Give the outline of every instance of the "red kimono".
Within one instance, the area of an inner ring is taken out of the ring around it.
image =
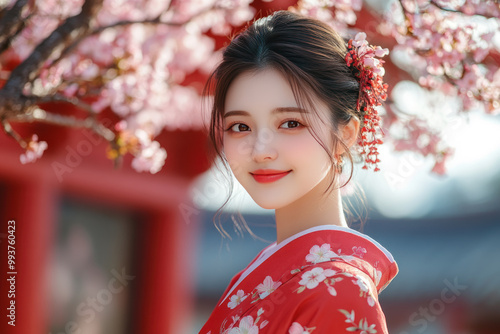
[[[398,273],[398,267],[391,254],[384,248],[371,238],[350,228],[327,225],[308,229],[285,240],[278,245],[274,243],[266,248],[242,271],[233,278],[207,322],[201,330],[199,334],[294,334],[387,333],[385,317],[378,301],[378,295]]]

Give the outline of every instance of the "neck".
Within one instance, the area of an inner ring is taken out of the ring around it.
[[[295,234],[312,227],[324,225],[334,225],[347,227],[347,225],[343,211],[342,203],[339,189],[332,190],[331,192],[323,195],[324,191],[328,185],[327,177],[322,182],[308,193],[296,201],[284,207],[275,210],[276,225],[277,231],[277,244]]]

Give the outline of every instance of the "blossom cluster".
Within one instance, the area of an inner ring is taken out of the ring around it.
[[[374,171],[379,171],[378,163],[380,162],[378,149],[378,145],[382,144],[380,122],[380,117],[376,108],[382,104],[386,99],[388,85],[382,81],[385,73],[383,65],[384,61],[375,57],[384,57],[389,53],[388,49],[383,49],[379,46],[372,46],[367,43],[365,33],[358,33],[354,39],[349,40],[348,45],[348,51],[345,58],[348,66],[353,68],[360,85],[359,89],[360,93],[357,102],[357,109],[363,117],[361,132],[361,137],[359,141],[360,153],[364,160],[364,164],[363,169],[368,169],[368,165],[374,165]]]
[[[38,159],[43,155],[43,153],[47,148],[47,143],[44,141],[38,142],[38,137],[35,133],[27,144],[26,152],[20,155],[20,163],[25,164],[36,161]]]
[[[500,38],[500,7],[497,1],[487,0],[441,1],[419,0],[402,0],[393,4],[385,19],[379,26],[379,32],[385,35],[391,35],[398,41],[392,53],[403,55],[410,60],[402,64],[401,68],[409,72],[417,83],[430,91],[438,91],[449,97],[457,97],[462,105],[455,109],[457,113],[483,109],[487,114],[500,114],[500,63],[493,58],[500,52],[493,40]],[[446,162],[453,154],[454,149],[444,142],[440,130],[432,128],[422,115],[416,115],[405,120],[407,136],[392,138],[396,149],[420,152],[424,156],[433,156],[435,161],[432,171],[444,175]],[[396,108],[387,111],[394,122]],[[418,145],[425,140],[429,145]]]
[[[183,85],[185,78],[193,72],[209,73],[220,55],[215,50],[214,39],[205,35],[210,30],[212,34],[228,35],[232,28],[249,20],[254,16],[254,10],[249,5],[252,0],[231,0],[177,1],[173,3],[160,0],[135,1],[105,0],[96,18],[100,32],[86,37],[72,50],[59,59],[53,58],[45,63],[38,77],[25,88],[25,95],[49,96],[56,93],[90,102],[93,110],[98,113],[109,109],[125,120],[126,126],[121,125],[114,129],[117,135],[115,142],[120,148],[109,149],[109,158],[116,158],[126,152],[134,155],[132,167],[139,171],[158,172],[167,154],[153,138],[163,130],[202,128],[203,120],[201,109],[200,89]],[[84,0],[59,1],[49,0],[39,0],[33,5],[37,8],[23,31],[13,42],[8,52],[2,56],[2,62],[12,61],[17,62],[26,59],[37,45],[68,17],[79,13]],[[115,25],[124,21],[147,21],[159,17],[162,24],[137,24]],[[33,162],[36,158],[23,158],[22,161]],[[28,150],[24,155],[32,157],[32,150]]]
[[[153,139],[162,131],[173,129],[200,128],[207,117],[201,113],[200,94],[202,83],[186,86],[186,78],[193,73],[208,73],[220,59],[212,35],[229,36],[233,28],[251,20],[256,15],[250,0],[192,0],[174,1],[152,0],[105,0],[96,18],[98,32],[91,34],[62,54],[57,49],[43,66],[38,76],[23,89],[25,95],[49,96],[57,94],[89,103],[95,112],[112,111],[126,121],[126,126],[115,129],[117,136],[111,157],[124,152],[134,154],[134,168],[154,172],[166,156]],[[498,61],[500,30],[500,7],[497,0],[401,0],[393,2],[385,17],[373,24],[364,24],[367,33],[388,36],[395,43],[391,50],[392,56],[403,52],[409,61],[400,68],[409,73],[412,79],[421,86],[460,99],[463,112],[481,107],[489,114],[500,114],[500,66]],[[12,69],[7,66],[26,59],[40,42],[51,34],[66,18],[80,13],[84,0],[40,0],[32,3],[33,14],[25,20],[25,27],[1,56],[0,67],[5,78]],[[408,136],[404,138],[390,137],[397,149],[416,151],[435,158],[434,170],[443,173],[446,160],[452,155],[453,149],[442,146],[440,132],[432,130],[427,123],[417,116],[405,119],[390,102],[385,105],[384,128],[389,129],[396,124],[404,123]],[[324,21],[345,37],[351,34],[363,5],[363,0],[299,0],[290,10]],[[364,58],[361,65],[371,69],[374,75],[371,89],[365,89],[363,100],[370,101],[361,107],[376,105],[384,86],[377,78],[383,75],[382,61],[374,57],[384,49],[371,49],[363,44],[361,37],[353,41],[353,48],[364,48],[373,54]],[[373,109],[365,112],[366,116],[363,142],[365,166],[374,165],[377,171],[380,119]],[[46,148],[43,141],[31,140],[21,161],[32,162],[39,158]],[[130,141],[134,136],[138,151],[120,148],[118,144]],[[431,136],[428,146],[417,145],[422,136]],[[125,21],[147,22],[132,24],[119,24]],[[11,6],[15,1],[10,0],[3,5]],[[400,59],[392,58],[395,66]],[[139,150],[146,150],[143,157]]]
[[[485,62],[487,56],[496,49],[493,39],[499,30],[500,6],[493,1],[478,1],[468,0],[458,6],[452,1],[446,1],[447,11],[443,11],[444,6],[439,7],[428,1],[420,0],[418,1],[403,1],[398,4],[393,4],[393,12],[399,9],[400,15],[404,15],[398,20],[406,20],[408,26],[404,28],[393,21],[386,21],[382,26],[383,31],[390,33],[398,40],[399,48],[404,50],[412,57],[414,62],[421,65],[417,74],[419,84],[430,89],[438,89],[450,95],[459,96],[462,101],[464,112],[479,107],[478,101],[482,102],[487,112],[494,114],[500,113],[500,105],[498,101],[500,97],[500,67],[498,62]],[[473,16],[474,14],[485,15],[482,19]]]
[[[126,121],[122,120],[115,125],[115,129],[118,134],[113,148],[108,148],[107,154],[109,159],[117,159],[127,153],[133,154],[134,158],[132,161],[132,167],[139,172],[148,171],[153,174],[154,174],[161,170],[167,156],[167,153],[165,149],[161,148],[159,142],[152,140],[152,136],[146,131],[142,129],[129,129]]]
[[[296,7],[290,8],[291,10],[304,15],[318,19],[328,24],[337,31],[341,33],[347,31],[349,27],[355,24],[357,20],[356,12],[361,10],[363,5],[363,0],[299,0]]]
[[[369,23],[365,26],[376,28],[366,32],[394,37],[396,44],[391,51],[393,55],[399,55],[402,50],[405,55],[392,60],[395,64],[403,58],[409,58],[399,67],[404,71],[409,72],[415,82],[427,89],[441,92],[450,97],[458,97],[463,104],[456,112],[482,109],[491,114],[500,114],[500,72],[498,58],[499,52],[498,41],[500,33],[500,6],[496,0],[402,0],[393,2],[380,21],[376,21],[376,26]],[[390,128],[394,124],[403,123],[409,135],[401,138],[390,137],[385,139],[394,142],[395,146],[433,157],[435,161],[434,172],[444,173],[446,160],[452,156],[453,149],[443,143],[440,132],[427,125],[420,125],[418,133],[414,128],[414,123],[411,118],[402,117],[390,103],[385,103],[384,128]],[[363,1],[353,1],[352,5],[346,9],[345,0],[300,0],[296,11],[326,21],[341,34],[347,36],[357,20],[357,14],[361,9]],[[425,148],[416,144],[423,140],[413,137],[416,133],[432,137],[434,145]]]

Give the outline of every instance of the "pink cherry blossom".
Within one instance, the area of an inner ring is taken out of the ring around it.
[[[230,309],[234,309],[237,306],[244,300],[249,296],[245,294],[243,290],[238,290],[236,294],[231,296],[230,299],[230,303],[229,301],[228,306]]]
[[[332,258],[337,256],[332,250],[331,252],[331,248],[330,244],[326,244],[321,245],[321,247],[317,245],[315,245],[311,248],[309,253],[306,257],[306,261],[316,264],[317,263],[328,261]]]
[[[273,281],[271,276],[267,276],[264,280],[264,282],[259,284],[256,288],[260,295],[259,295],[261,299],[263,299],[276,290],[281,284],[282,283],[278,281],[276,282]]]
[[[301,325],[297,322],[293,322],[288,331],[288,334],[301,334],[303,333],[303,329]]]
[[[139,172],[146,171],[154,174],[160,171],[165,162],[167,155],[166,150],[160,147],[160,144],[156,141],[152,141],[148,146],[143,147],[139,154],[135,156],[132,162],[132,167]]]
[[[389,54],[389,49],[385,48],[381,48],[380,46],[377,46],[374,51],[376,56],[379,57],[383,57]]]
[[[38,136],[35,134],[33,134],[31,139],[27,146],[26,151],[26,152],[20,155],[20,160],[22,164],[25,164],[36,161],[38,159],[43,155],[43,153],[47,148],[47,143],[44,141],[38,142]]]
[[[293,322],[288,331],[288,334],[310,334],[310,332],[297,322]]]
[[[148,20],[159,16],[164,22],[187,23],[174,26],[163,24],[136,24],[110,28],[85,38],[62,58],[58,60],[59,50],[55,50],[41,68],[38,76],[22,89],[25,95],[51,96],[55,93],[88,102],[96,113],[109,109],[125,121],[130,141],[143,130],[149,137],[127,151],[135,156],[131,165],[139,171],[158,172],[162,167],[168,153],[153,139],[163,130],[186,129],[201,129],[207,117],[203,115],[200,106],[200,82],[188,87],[182,84],[193,72],[209,73],[220,59],[220,51],[215,51],[215,41],[206,33],[229,36],[233,28],[253,19],[256,13],[251,0],[192,0],[174,1],[152,0],[105,0],[96,18],[97,25],[102,27],[124,20]],[[492,114],[500,114],[500,67],[490,55],[498,53],[494,41],[498,39],[500,11],[497,0],[471,0],[440,2],[450,10],[444,11],[426,0],[404,0],[392,2],[386,13],[382,14],[379,26],[367,31],[355,31],[354,44],[364,56],[364,65],[372,68],[375,74],[384,75],[383,61],[379,59],[389,53],[389,48],[370,48],[366,40],[378,34],[391,36],[395,44],[391,51],[405,52],[408,62],[402,68],[409,71],[408,76],[429,91],[439,91],[450,97],[458,97],[461,105],[456,114],[478,108]],[[3,66],[10,62],[17,63],[26,59],[37,45],[67,18],[80,12],[84,0],[41,0],[33,2],[34,12],[19,35],[12,40],[11,47],[2,54],[0,65],[4,76],[11,70]],[[446,173],[446,163],[452,156],[452,150],[442,145],[442,129],[434,129],[425,119],[405,119],[390,111],[393,106],[386,104],[388,112],[383,122],[389,128],[402,125],[406,129],[404,138],[390,138],[397,150],[411,150],[435,159],[434,172],[440,174]],[[352,37],[358,14],[363,6],[363,0],[309,0],[299,2],[289,10],[322,20],[334,28],[344,37]],[[20,158],[24,163],[36,161],[47,147],[47,143],[32,140]],[[428,145],[419,144],[425,136],[429,136]],[[115,130],[122,136],[125,129]]]
[[[355,47],[359,47],[367,44],[366,37],[366,33],[362,32],[358,32],[353,40],[353,44]]]
[[[330,277],[336,274],[337,273],[333,270],[329,269],[324,269],[320,267],[317,267],[313,269],[302,274],[301,279],[298,284],[305,286],[309,289],[313,289],[318,286],[319,283],[323,281],[328,277]]]
[[[363,256],[367,253],[366,249],[362,247],[354,246],[352,249],[354,253],[354,255],[359,256],[357,257],[363,258]]]
[[[363,292],[367,292],[371,289],[369,289],[369,284],[364,277],[360,276],[356,276],[357,280],[354,282],[361,288],[359,289]]]
[[[259,332],[259,328],[254,322],[254,320],[252,316],[246,316],[240,319],[239,326],[231,329],[228,333],[229,334],[258,334]]]

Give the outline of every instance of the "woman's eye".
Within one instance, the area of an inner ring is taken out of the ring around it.
[[[287,121],[282,124],[284,125],[288,125],[286,126],[284,127],[286,128],[295,128],[300,126],[302,124],[298,121],[294,120],[289,120],[291,121]]]
[[[249,127],[246,125],[242,123],[238,123],[231,125],[228,130],[234,132],[243,132],[248,131]]]

